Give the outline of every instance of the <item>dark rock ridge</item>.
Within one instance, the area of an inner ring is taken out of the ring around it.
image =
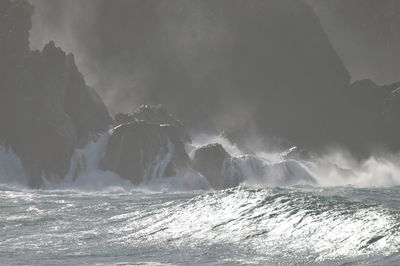
[[[184,143],[191,143],[191,138],[180,121],[170,114],[164,106],[160,105],[142,105],[131,114],[124,114],[120,113],[115,116],[115,122],[118,126],[118,124],[131,122],[138,121],[146,121],[150,123],[159,124],[167,124],[172,125],[176,128],[178,133],[180,137]]]
[[[27,1],[1,1],[1,22],[6,21],[6,24],[0,23],[1,44],[6,44],[0,47],[0,66],[2,71],[1,100],[0,134],[20,158],[30,179],[29,184],[34,187],[39,187],[43,176],[49,179],[61,179],[68,171],[72,154],[75,148],[81,147],[100,132],[107,130],[111,122],[107,109],[102,101],[95,91],[87,86],[83,77],[75,64],[73,55],[67,55],[62,49],[55,46],[54,42],[50,42],[40,51],[30,51],[28,47],[28,32],[30,28],[30,18],[32,8]]]
[[[181,139],[177,129],[172,125],[151,123],[144,121],[134,121],[115,127],[107,146],[105,156],[102,165],[102,169],[116,172],[122,177],[131,181],[135,184],[139,184],[156,178],[174,176],[180,176],[184,175],[190,166],[190,160],[184,148],[184,144]]]

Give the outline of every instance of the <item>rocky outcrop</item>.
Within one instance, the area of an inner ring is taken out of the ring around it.
[[[194,153],[193,162],[193,167],[209,180],[209,182],[214,189],[223,189],[237,186],[244,182],[256,184],[265,184],[273,186],[279,186],[307,184],[316,184],[316,180],[312,176],[300,163],[294,160],[284,160],[280,162],[275,162],[269,161],[256,155],[244,155],[235,157],[228,154],[220,144],[212,144],[198,148]]]
[[[145,121],[151,123],[158,124],[163,125],[161,124],[166,124],[173,125],[176,129],[181,139],[185,143],[191,143],[191,137],[186,131],[183,125],[180,121],[170,114],[164,106],[160,105],[142,105],[131,114],[129,115],[120,113],[115,116],[115,121],[117,125],[119,124],[132,122],[137,121]]]
[[[72,55],[67,55],[62,49],[55,46],[54,42],[50,42],[40,51],[29,51],[28,32],[30,25],[31,7],[27,1],[1,1],[7,8],[0,19],[5,20],[8,24],[2,24],[0,36],[6,40],[6,45],[0,47],[0,65],[2,73],[6,73],[5,84],[1,88],[1,123],[0,134],[20,158],[29,178],[30,185],[34,187],[42,186],[42,176],[51,179],[62,179],[69,169],[70,160],[74,149],[82,146],[99,133],[107,130],[112,121],[104,104],[95,91],[87,86],[83,77],[77,68]]]
[[[150,123],[143,121],[137,121],[117,126],[114,130],[110,138],[102,165],[102,169],[116,172],[122,177],[131,181],[135,184],[139,184],[157,178],[175,176],[183,176],[190,166],[190,160],[185,150],[177,129],[172,125]]]
[[[343,129],[342,135],[344,140],[343,145],[351,150],[354,154],[366,157],[370,155],[371,149],[380,147],[394,151],[400,149],[400,141],[397,140],[400,133],[400,127],[396,121],[396,117],[398,117],[400,103],[397,90],[400,86],[400,83],[396,83],[380,86],[367,79],[354,82],[344,96],[346,97],[348,107],[346,115],[343,119],[341,126]]]
[[[193,168],[198,171],[206,177],[210,184],[214,189],[218,189],[222,187],[222,172],[225,160],[229,159],[231,157],[222,146],[221,144],[211,144],[206,146],[201,147],[195,150],[193,160]]]

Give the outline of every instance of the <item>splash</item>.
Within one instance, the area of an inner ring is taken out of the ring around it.
[[[244,154],[233,144],[223,137],[219,136],[199,135],[194,138],[193,144],[187,144],[186,149],[191,158],[196,148],[213,143],[220,143],[233,156],[225,160],[221,172],[221,188],[229,188],[242,184],[255,187],[291,187],[295,186],[332,187],[342,186],[363,187],[387,187],[400,185],[400,157],[397,153],[371,157],[365,161],[359,162],[344,151],[330,152],[323,156],[306,160],[284,159],[285,153],[274,153],[260,152],[252,155]],[[167,178],[162,176],[163,170],[167,166],[174,151],[172,143],[167,144],[167,151],[164,156],[158,156],[146,171],[146,175],[142,184],[137,186],[113,172],[100,170],[99,165],[104,155],[111,131],[102,134],[87,144],[84,148],[76,149],[72,157],[70,170],[62,181],[47,180],[43,178],[46,189],[56,190],[61,189],[87,191],[127,191],[136,189],[148,191],[176,191],[211,190],[210,185],[206,178],[198,172],[192,169],[181,175]],[[11,148],[0,147],[0,183],[9,187],[27,188],[28,180],[20,160]]]
[[[6,184],[11,187],[15,186],[16,187],[26,187],[28,184],[28,179],[23,167],[21,161],[11,148],[8,148],[0,144],[0,184]]]

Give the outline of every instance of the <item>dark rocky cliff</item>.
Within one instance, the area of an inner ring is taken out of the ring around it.
[[[85,144],[99,133],[108,129],[111,122],[107,109],[102,101],[95,91],[87,86],[83,77],[77,68],[72,55],[67,55],[62,49],[55,46],[54,42],[50,42],[40,51],[30,51],[28,41],[32,8],[27,1],[1,1],[1,45],[0,50],[1,102],[0,133],[8,144],[21,159],[25,169],[30,179],[30,185],[34,187],[41,186],[41,177],[60,179],[68,172],[71,157],[74,149]]]

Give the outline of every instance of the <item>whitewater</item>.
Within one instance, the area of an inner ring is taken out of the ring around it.
[[[28,189],[26,177],[18,157],[8,148],[0,146],[0,265],[53,265],[57,264],[72,265],[240,265],[400,265],[400,201],[398,196],[400,191],[400,179],[397,155],[374,157],[362,162],[357,162],[339,152],[334,152],[310,161],[287,159],[280,153],[259,152],[255,155],[246,155],[222,137],[199,136],[186,148],[190,155],[196,147],[215,142],[221,143],[228,152],[234,156],[231,162],[227,162],[222,173],[226,189],[212,190],[203,176],[193,170],[185,176],[166,178],[157,175],[157,170],[165,164],[165,158],[160,158],[142,185],[136,186],[114,173],[100,170],[98,166],[110,133],[106,133],[88,144],[85,148],[76,150],[71,162],[70,174],[63,181],[45,180],[46,188],[38,190]],[[228,186],[239,169],[246,177],[237,188]]]

